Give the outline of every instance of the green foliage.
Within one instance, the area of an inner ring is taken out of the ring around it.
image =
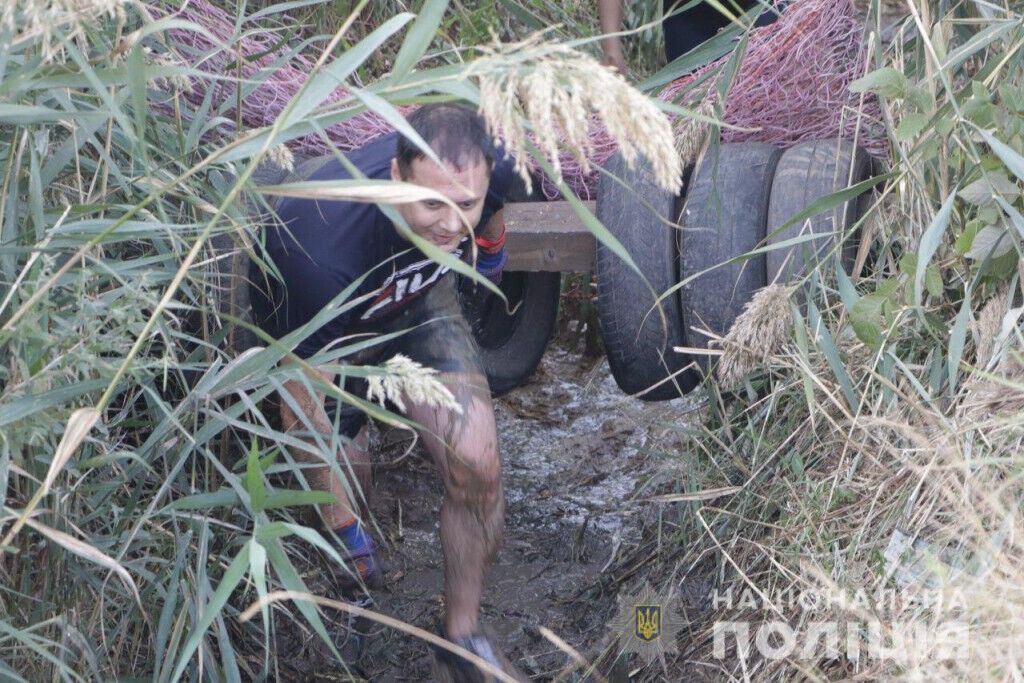
[[[469,58],[465,52],[470,48],[492,42],[495,36],[504,41],[518,40],[531,33],[543,31],[552,40],[559,42],[575,41],[600,34],[596,2],[561,2],[554,0],[483,0],[479,2],[452,0],[437,24],[425,51],[428,57],[425,63],[431,65]],[[637,2],[624,5],[623,29],[631,32],[623,37],[624,48],[631,67],[639,79],[651,74],[665,62],[660,24],[661,2]],[[309,27],[312,33],[333,34],[359,3],[355,0],[334,0],[334,2],[319,2],[288,12],[298,23]],[[342,45],[346,49],[389,19],[405,11],[420,15],[425,0],[384,0],[370,3],[360,15]],[[372,81],[398,65],[398,44],[391,43],[374,53],[358,71],[361,81]],[[248,4],[251,10],[274,7],[274,0],[257,0]],[[596,56],[600,53],[598,43],[592,42],[583,47]]]
[[[909,86],[907,77],[901,72],[891,67],[882,67],[851,83],[850,90],[855,93],[872,92],[888,98],[901,98],[907,96]]]
[[[875,291],[860,297],[850,312],[852,326],[859,339],[873,348],[877,349],[881,347],[883,339],[883,331],[893,323],[893,313],[897,303],[894,296],[900,283],[898,279],[890,279],[881,283]]]
[[[305,381],[300,363],[281,367],[282,346],[258,347],[235,359],[226,342],[248,330],[228,314],[233,262],[245,263],[267,206],[248,180],[265,154],[296,127],[326,115],[313,112],[338,82],[374,71],[372,60],[384,45],[407,67],[420,64],[447,3],[431,1],[415,23],[411,14],[397,15],[351,43],[310,80],[273,128],[230,136],[208,134],[224,117],[208,103],[195,108],[181,95],[188,66],[155,60],[151,54],[191,54],[167,33],[175,22],[148,21],[133,8],[115,17],[99,14],[68,34],[14,36],[0,27],[0,263],[0,553],[0,678],[111,680],[127,675],[157,679],[249,680],[267,675],[275,650],[269,635],[293,619],[331,644],[320,612],[308,602],[263,614],[262,623],[238,624],[236,612],[276,588],[309,593],[298,558],[316,558],[340,567],[344,562],[319,533],[308,527],[313,505],[334,500],[329,493],[311,490],[290,454],[301,441],[280,429],[271,398],[289,380]],[[277,31],[284,11],[325,11],[295,3],[264,8],[259,21],[244,30]],[[392,113],[387,94],[348,104],[353,113],[366,107]],[[316,435],[317,449],[338,469],[333,454],[341,443]],[[336,362],[373,339],[312,362]],[[341,403],[357,400],[328,385],[321,387]],[[339,296],[338,306],[351,305],[348,290]],[[315,321],[292,337],[307,335]]]
[[[965,611],[972,626],[972,655],[954,663],[929,659],[904,666],[881,664],[875,675],[897,679],[985,679],[1017,676],[1024,666],[1019,656],[993,665],[997,637],[1020,610],[1018,596],[1005,588],[1020,584],[1021,546],[1002,542],[1003,529],[1020,529],[1023,489],[1018,485],[1024,430],[1021,372],[1020,279],[1024,274],[1024,76],[1023,3],[945,3],[922,0],[898,4],[913,13],[891,32],[894,44],[874,43],[868,72],[850,88],[879,97],[891,147],[887,176],[871,195],[871,208],[858,225],[862,258],[855,273],[838,268],[839,259],[822,259],[792,299],[793,335],[750,381],[751,392],[719,396],[712,385],[712,407],[680,455],[704,476],[697,489],[743,488],[729,499],[698,507],[679,535],[680,550],[662,565],[666,572],[706,562],[720,594],[754,586],[770,595],[820,586],[831,592],[900,588],[899,566],[886,553],[890,540],[907,533],[938,549],[927,589],[969,586],[975,591]],[[726,671],[737,679],[755,670],[760,680],[785,680],[794,675],[833,681],[857,675],[859,664],[839,657],[799,664],[754,658]],[[815,620],[820,614],[783,606],[780,617],[792,624]],[[794,218],[798,221],[836,204],[834,196]],[[697,640],[711,637],[710,616],[702,629],[691,622]],[[870,2],[869,28],[887,2]],[[901,616],[922,625],[925,617],[905,613]],[[716,612],[713,619],[748,618]]]
[[[234,271],[254,255],[255,227],[268,218],[266,198],[253,192],[252,176],[280,143],[371,109],[398,126],[395,105],[474,94],[474,87],[458,78],[471,47],[497,36],[514,40],[539,29],[563,41],[597,33],[596,5],[535,0],[376,2],[257,2],[228,5],[249,16],[222,45],[229,53],[246,33],[261,33],[290,50],[308,49],[315,57],[347,21],[350,27],[272,127],[231,133],[225,117],[235,102],[193,104],[183,96],[191,78],[208,78],[188,65],[209,58],[175,43],[170,30],[183,22],[144,16],[137,5],[45,31],[16,34],[0,25],[0,366],[0,645],[0,677],[43,679],[251,680],[269,677],[282,662],[271,635],[286,630],[314,632],[336,656],[320,611],[308,600],[273,610],[263,604],[259,621],[238,623],[238,611],[278,589],[309,593],[304,576],[346,567],[334,548],[310,525],[314,506],[334,499],[310,488],[293,455],[302,432],[340,476],[334,455],[342,440],[317,434],[308,423],[283,433],[272,400],[289,380],[310,385],[299,362],[282,366],[287,349],[329,316],[351,305],[352,286],[318,317],[276,345],[233,315]],[[329,366],[380,340],[369,338],[308,361]],[[661,48],[654,30],[626,40],[628,49],[656,57]],[[320,382],[317,389],[381,417],[385,411]],[[340,82],[352,87],[353,97],[324,111],[321,104]],[[237,357],[228,348],[243,335],[263,344]],[[353,376],[380,374],[380,368],[348,367]],[[294,40],[299,26],[313,37],[300,45]],[[244,87],[254,87],[271,73],[265,68]],[[629,25],[649,20],[630,12]]]

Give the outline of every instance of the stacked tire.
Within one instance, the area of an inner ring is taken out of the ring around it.
[[[554,333],[561,291],[561,272],[507,271],[502,274],[499,286],[506,300],[468,279],[460,278],[459,288],[463,312],[473,331],[492,396],[500,396],[527,382],[538,366],[548,343]],[[545,201],[539,182],[534,181],[532,191],[528,193],[523,180],[516,175],[507,202]]]
[[[618,155],[609,160],[601,176],[596,214],[634,262],[636,269],[617,255],[614,245],[597,245],[598,312],[611,371],[621,390],[645,400],[664,400],[686,395],[714,370],[714,355],[700,352],[714,348],[716,339],[725,335],[756,291],[773,282],[785,283],[801,279],[824,259],[838,253],[845,268],[852,266],[858,240],[853,231],[865,208],[864,196],[849,198],[834,208],[805,217],[808,208],[818,200],[862,182],[871,175],[870,159],[862,150],[842,139],[804,142],[783,151],[762,143],[726,143],[712,147],[691,171],[682,196],[676,197],[657,187],[647,167],[628,169]]]

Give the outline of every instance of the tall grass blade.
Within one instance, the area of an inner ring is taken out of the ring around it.
[[[949,385],[949,391],[951,395],[955,395],[959,376],[960,364],[963,356],[971,314],[971,289],[966,289],[962,305],[951,330],[947,356],[947,378]]]
[[[423,4],[415,21],[411,27],[395,59],[392,75],[396,81],[402,80],[423,56],[428,48],[434,36],[449,5],[449,0],[427,0]]]
[[[814,334],[813,339],[821,350],[838,382],[849,409],[854,412],[858,403],[857,395],[834,339],[813,300],[809,296],[807,304],[809,326]]]
[[[846,271],[841,259],[838,256],[833,259],[833,264],[836,275],[837,283],[837,288],[841,299],[847,311],[852,311],[859,298],[854,285]]]
[[[401,13],[388,20],[333,62],[314,74],[286,108],[281,127],[283,129],[304,119],[325,101],[336,88],[343,85],[349,76],[388,40],[415,16],[408,13]]]
[[[4,619],[0,619],[0,635],[4,635],[11,639],[21,643],[41,659],[48,661],[54,666],[54,671],[73,680],[80,681],[86,680],[67,667],[65,663],[51,651],[59,649],[56,643],[48,642],[30,633],[26,630],[15,628]],[[44,647],[44,644],[49,644],[50,648]]]
[[[133,146],[139,143],[138,134],[120,105],[120,101],[114,99],[103,82],[98,77],[95,70],[88,60],[75,45],[73,41],[66,41],[65,46],[69,54],[75,62],[96,96],[100,98],[106,113],[116,121],[122,133]],[[110,164],[116,168],[119,164]]]
[[[141,610],[142,604],[138,589],[134,581],[128,571],[114,560],[101,552],[94,547],[61,531],[54,529],[33,519],[27,519],[26,524],[42,535],[73,553],[89,561],[104,567],[117,574],[127,587],[131,590],[136,602]]]
[[[163,586],[164,600],[160,611],[154,643],[154,661],[163,662],[165,667],[169,659],[168,652],[171,624],[176,611],[180,593],[181,579],[193,533],[190,529],[175,538],[175,545],[174,562],[169,575]]]
[[[948,195],[921,238],[918,250],[918,255],[914,278],[914,304],[920,306],[922,302],[926,269],[940,245],[949,223],[956,196],[955,190]]]
[[[199,646],[207,631],[224,608],[230,595],[241,581],[244,576],[249,564],[249,545],[244,545],[225,571],[216,590],[208,603],[203,606],[202,616],[197,622],[191,635],[178,655],[177,664],[172,675],[172,680],[179,680]]]
[[[83,408],[75,411],[69,419],[63,436],[56,450],[43,482],[0,543],[0,546],[8,546],[26,522],[44,496],[48,493],[54,482],[64,466],[79,447],[100,417],[100,412],[94,408]]]
[[[288,558],[279,539],[275,538],[260,541],[265,549],[270,563],[285,589],[302,593],[309,593],[308,589],[301,577]],[[315,632],[328,647],[332,654],[340,663],[343,659],[335,647],[316,607],[307,603],[297,602],[296,607],[305,618]]]
[[[9,666],[0,659],[0,675],[5,680],[15,683],[27,683],[27,680],[18,674]]]
[[[979,129],[978,131],[992,150],[1013,174],[1019,179],[1024,181],[1024,157],[1012,148],[993,135],[990,131]]]
[[[293,10],[311,6],[323,5],[323,0],[290,0],[292,1],[277,3],[260,9],[245,17],[245,23],[253,23],[264,17],[287,13]]]
[[[382,117],[392,128],[411,141],[423,152],[426,157],[441,165],[441,161],[433,149],[412,127],[401,113],[386,100],[368,90],[353,87],[350,91],[354,97],[361,101],[367,108]]]
[[[40,105],[28,105],[4,103],[0,103],[0,123],[11,125],[29,125],[52,122],[57,122],[69,119],[79,118],[79,115],[72,114]]]

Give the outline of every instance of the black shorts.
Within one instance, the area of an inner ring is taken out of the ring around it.
[[[435,369],[440,373],[467,374],[485,377],[479,350],[469,325],[462,313],[456,289],[456,276],[450,272],[445,275],[426,293],[387,319],[361,324],[350,329],[353,334],[366,333],[383,334],[402,332],[398,336],[383,343],[374,345],[346,358],[345,362],[355,365],[378,365],[400,353],[423,366]],[[349,437],[355,436],[366,422],[366,415],[361,409],[348,405],[337,408],[332,400],[327,404],[328,416],[332,419],[338,418],[342,433]],[[366,396],[366,382],[361,378],[344,379],[343,389],[362,398]],[[480,380],[486,387],[486,379]]]

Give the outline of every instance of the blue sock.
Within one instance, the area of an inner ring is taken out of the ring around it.
[[[375,545],[372,538],[357,520],[353,520],[349,523],[334,530],[343,544],[349,558],[356,560],[356,566],[360,574],[365,577],[376,571],[375,550]]]

